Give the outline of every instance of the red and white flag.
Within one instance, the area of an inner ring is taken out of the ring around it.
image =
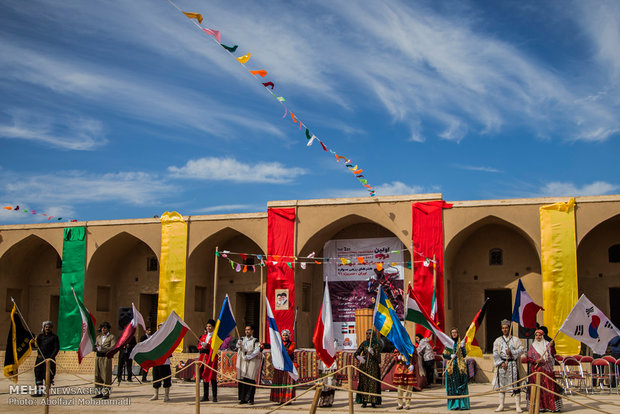
[[[525,289],[520,278],[518,284],[512,318],[513,321],[525,328],[533,329],[536,328],[536,316],[539,310],[544,310],[543,308],[535,303],[534,302]]]
[[[106,353],[107,358],[111,358],[124,346],[126,345],[135,334],[138,325],[142,326],[145,331],[146,329],[144,320],[140,312],[136,309],[134,304],[132,302],[132,313],[133,317],[131,321],[124,329],[118,341],[113,349]]]
[[[327,367],[331,366],[334,362],[334,358],[336,353],[333,330],[333,324],[332,311],[328,287],[328,283],[325,281],[325,286],[322,307],[320,311],[313,335],[313,343],[320,358]]]

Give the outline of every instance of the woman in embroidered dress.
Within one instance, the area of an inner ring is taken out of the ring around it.
[[[562,399],[548,391],[559,393],[558,386],[551,378],[554,378],[554,361],[555,349],[552,342],[549,342],[544,339],[544,332],[539,329],[535,331],[535,340],[529,348],[527,354],[527,361],[531,366],[531,372],[540,372],[549,375],[550,378],[540,374],[540,384],[543,388],[539,388],[540,392],[540,411],[544,412],[548,411],[559,412],[562,407]],[[535,383],[536,379],[534,375],[529,378],[529,383]]]
[[[452,328],[450,332],[451,339],[455,342],[452,348],[445,347],[443,354],[443,358],[447,360],[445,377],[446,379],[446,390],[448,396],[468,395],[468,372],[465,360],[466,354],[465,347],[461,343],[457,328]],[[447,405],[449,410],[470,410],[470,404],[469,397],[454,399],[447,399]]]
[[[415,367],[413,358],[417,358],[417,355],[412,356],[410,360],[410,364],[407,364],[407,358],[397,350],[394,351],[395,365],[396,363],[393,380],[393,385],[398,387],[397,409],[399,410],[404,408],[409,410],[410,406],[410,402],[413,386],[416,382],[414,375],[414,369]]]
[[[272,388],[270,396],[270,401],[282,404],[290,400],[295,397],[295,387],[283,387],[281,388]],[[274,369],[274,373],[272,385],[277,386],[294,385],[295,381],[290,376],[288,372]],[[295,344],[290,337],[290,331],[286,329],[282,331],[283,349],[287,352],[292,362],[294,359]]]
[[[366,340],[360,344],[354,355],[360,363],[360,370],[358,384],[358,390],[365,393],[378,394],[372,395],[358,393],[356,397],[356,402],[361,404],[364,409],[369,402],[373,408],[381,404],[381,386],[379,381],[380,377],[380,363],[381,359],[380,355],[381,349],[376,333],[371,329],[366,330]]]

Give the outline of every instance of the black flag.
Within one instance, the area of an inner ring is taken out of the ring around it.
[[[14,303],[10,316],[10,326],[7,341],[7,345],[4,364],[4,375],[8,378],[14,375],[11,379],[15,382],[17,382],[17,375],[19,366],[30,354],[32,350],[32,333],[23,326],[22,321],[16,311],[16,306]]]

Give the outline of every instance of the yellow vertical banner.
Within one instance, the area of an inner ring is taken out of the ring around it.
[[[544,322],[548,329],[550,337],[554,337],[578,300],[578,287],[576,245],[575,222],[574,211],[575,201],[573,197],[567,202],[560,202],[550,205],[540,207],[541,243],[542,273],[542,287],[544,315]],[[555,340],[556,352],[561,355],[570,355],[579,354],[581,343],[559,332]]]
[[[168,317],[173,310],[183,319],[184,314],[186,276],[187,238],[187,224],[181,215],[176,212],[164,212],[161,217],[161,252],[157,320],[158,324],[163,323]],[[183,346],[182,340],[174,352],[182,352]]]

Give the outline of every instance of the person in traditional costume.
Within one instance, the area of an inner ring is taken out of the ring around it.
[[[450,336],[453,341],[453,347],[444,347],[443,356],[446,361],[446,370],[445,374],[446,390],[448,396],[468,395],[468,371],[465,360],[466,356],[466,351],[464,346],[461,342],[457,328],[450,329]],[[470,410],[470,402],[469,397],[447,399],[447,405],[449,410]]]
[[[257,374],[260,368],[261,362],[261,351],[259,339],[253,337],[254,329],[252,325],[246,325],[245,330],[245,336],[238,341],[238,348],[236,369],[237,367],[237,379],[244,382],[238,382],[238,397],[241,404],[247,404],[254,405],[255,388]]]
[[[495,373],[493,383],[493,389],[501,391],[498,393],[499,403],[496,413],[504,410],[505,392],[511,392],[515,398],[516,412],[522,412],[520,405],[520,391],[518,381],[524,376],[524,372],[520,362],[520,356],[525,352],[521,341],[510,334],[511,322],[505,319],[501,323],[502,336],[496,339],[493,344],[493,356],[495,368]]]
[[[319,407],[332,407],[334,402],[335,392],[333,386],[336,385],[336,380],[335,375],[329,375],[334,373],[337,368],[337,364],[336,359],[329,368],[319,357],[319,362],[318,366],[319,370],[319,378],[323,378],[323,384],[320,396],[319,403]],[[337,341],[334,341],[334,349],[337,350]]]
[[[111,351],[116,346],[116,337],[110,333],[111,325],[107,322],[103,322],[100,326],[101,334],[97,336],[95,346],[96,350],[95,371],[95,376],[94,380],[98,393],[93,398],[109,399],[109,395],[112,382],[112,359],[107,357],[107,352]]]
[[[53,326],[53,321],[46,321],[42,323],[42,331],[36,338],[36,346],[38,350],[35,366],[35,383],[37,386],[37,392],[32,396],[36,397],[43,396],[40,386],[44,384],[46,373],[46,365],[44,361],[49,358],[53,360],[50,364],[50,385],[53,384],[56,371],[56,366],[55,359],[60,349],[58,336],[52,332]]]
[[[427,382],[426,386],[430,387],[430,384],[434,382],[435,357],[433,348],[429,342],[429,338],[422,337],[424,336],[418,333],[416,336],[416,342],[417,346],[416,351],[423,359],[423,366],[426,376]]]
[[[381,404],[381,388],[379,380],[380,378],[380,357],[381,347],[377,335],[371,328],[366,331],[366,340],[360,344],[354,355],[360,363],[360,369],[363,373],[359,373],[358,387],[358,391],[368,393],[377,394],[379,395],[370,395],[358,393],[356,397],[356,402],[361,404],[365,408],[369,402],[373,408]]]
[[[292,387],[272,388],[270,395],[270,401],[282,404],[289,401],[295,397],[295,388],[291,386],[295,384],[295,382],[290,376],[288,371],[282,371],[274,368],[274,373],[272,383],[273,386],[290,386]],[[290,332],[288,329],[284,329],[281,333],[283,345],[283,349],[285,350],[292,361],[294,360],[295,343],[291,339]]]
[[[413,362],[413,358],[417,358],[417,355],[412,356],[409,365],[407,362],[407,358],[397,350],[394,351],[395,365],[395,369],[393,379],[393,385],[398,386],[397,391],[398,395],[397,402],[397,409],[400,410],[404,408],[409,410],[413,384],[416,382],[414,375],[414,371],[415,367]]]
[[[535,331],[535,337],[534,341],[529,348],[527,354],[527,361],[531,368],[531,372],[541,372],[552,378],[549,378],[540,374],[540,384],[543,388],[539,388],[540,392],[540,411],[545,412],[547,411],[558,412],[562,409],[562,399],[558,396],[551,393],[551,391],[559,394],[559,388],[553,380],[554,376],[554,363],[555,349],[551,343],[544,339],[544,331],[540,329]],[[535,376],[530,376],[529,383],[536,383]]]
[[[211,362],[210,360],[211,354],[211,346],[213,334],[216,323],[214,319],[208,319],[203,335],[199,339],[198,349],[200,353],[199,360],[206,364],[206,366],[200,366],[198,374],[199,374],[203,381],[203,396],[201,401],[209,401],[209,383],[211,383],[212,393],[212,401],[217,403],[217,380],[218,358],[217,353]]]
[[[153,381],[152,385],[154,389],[154,394],[149,400],[151,401],[158,400],[159,396],[159,389],[163,386],[164,390],[164,394],[163,401],[167,403],[170,399],[171,377],[172,376],[171,369],[171,363],[170,358],[167,358],[162,365],[158,365],[153,367],[152,373],[153,377]],[[158,330],[162,327],[163,323],[158,324]]]

